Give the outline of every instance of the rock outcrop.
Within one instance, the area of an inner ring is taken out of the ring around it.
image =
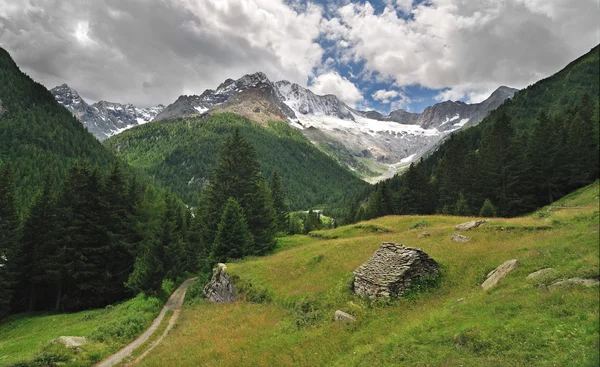
[[[552,275],[556,273],[556,270],[553,268],[545,268],[532,273],[528,275],[527,275],[526,279],[529,280],[534,280],[547,277]]]
[[[348,323],[355,322],[356,318],[353,316],[347,313],[340,310],[337,310],[334,315],[334,321],[337,322],[344,323]]]
[[[359,267],[354,273],[354,291],[357,295],[373,299],[382,298],[393,298],[401,296],[406,292],[415,281],[427,276],[437,276],[439,273],[439,267],[436,261],[431,258],[423,250],[403,246],[403,245],[392,243],[383,243],[370,259]]]
[[[466,236],[458,234],[455,233],[454,235],[453,233],[452,240],[455,242],[465,243],[470,241],[471,239],[471,237]]]
[[[426,238],[424,237],[429,237],[432,235],[428,232],[426,231],[424,232],[423,232],[417,236],[417,239]]]
[[[488,274],[487,278],[480,286],[483,290],[487,290],[494,287],[498,284],[500,280],[507,276],[508,274],[519,266],[519,262],[516,258],[505,262],[492,271]]]
[[[213,274],[210,282],[205,287],[203,291],[205,298],[214,303],[230,303],[237,300],[237,296],[231,276],[226,271],[227,267],[225,264],[219,263],[213,270]]]
[[[79,336],[61,336],[51,341],[54,343],[59,343],[64,345],[65,347],[74,349],[79,347],[80,346],[87,344],[87,341],[85,337]]]
[[[455,229],[459,231],[468,231],[472,229],[476,228],[486,223],[488,221],[486,220],[483,220],[479,221],[471,221],[460,224],[455,226]]]
[[[559,280],[548,286],[548,290],[552,292],[553,291],[564,289],[572,288],[576,286],[591,287],[596,286],[600,286],[600,281],[596,279],[572,278],[566,279]]]

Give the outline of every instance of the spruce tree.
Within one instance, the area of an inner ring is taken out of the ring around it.
[[[16,207],[16,198],[13,177],[12,165],[8,162],[0,165],[0,318],[9,312],[11,302],[16,282],[17,255],[19,251],[19,240],[20,219]]]
[[[229,198],[235,199],[242,208],[254,241],[251,253],[255,255],[265,254],[275,248],[275,213],[271,196],[266,183],[261,174],[260,165],[255,151],[247,139],[236,129],[232,135],[228,136],[221,148],[212,179],[201,196],[200,213],[203,222],[202,235],[202,241],[206,244],[212,244],[215,239],[220,219]]]
[[[391,214],[392,212],[392,204],[390,196],[385,182],[380,182],[377,186],[377,188],[370,200],[370,204],[369,209],[371,217],[379,217]]]
[[[46,287],[46,267],[48,259],[56,249],[56,213],[55,198],[51,181],[51,176],[47,172],[43,188],[35,197],[23,226],[23,244],[19,256],[20,267],[19,276],[19,294],[14,304],[16,309],[32,311],[36,308],[36,303],[40,289]],[[44,304],[41,306],[49,306]]]
[[[252,253],[252,236],[250,232],[241,208],[235,199],[229,198],[226,205],[218,226],[217,234],[212,248],[212,252],[211,256],[213,263],[218,262],[226,262],[232,259],[238,259]]]
[[[490,218],[496,216],[496,209],[492,203],[489,199],[486,199],[483,204],[479,213],[479,216],[484,217]]]
[[[270,187],[274,210],[275,210],[276,226],[277,231],[284,234],[288,232],[289,228],[289,209],[287,204],[286,197],[282,182],[278,174],[277,170],[273,170],[270,182]]]
[[[462,191],[459,194],[459,198],[456,203],[454,207],[454,215],[461,216],[467,216],[471,214],[471,210],[470,209],[467,201]]]

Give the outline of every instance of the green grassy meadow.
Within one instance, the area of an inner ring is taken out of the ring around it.
[[[36,366],[59,365],[68,367],[83,366],[89,366],[110,355],[135,338],[145,330],[160,311],[162,304],[157,298],[147,297],[140,295],[132,299],[114,306],[107,306],[106,308],[66,314],[20,314],[9,317],[0,324],[0,366]],[[49,343],[54,339],[60,336],[83,336],[88,339],[88,343],[80,347],[82,352],[75,354],[72,350],[61,345]]]
[[[278,252],[270,256],[245,260],[228,264],[230,273],[238,277],[238,287],[244,290],[246,300],[226,305],[192,302],[186,306],[176,328],[139,364],[143,366],[538,366],[597,366],[599,362],[599,287],[578,288],[549,292],[545,286],[558,278],[581,277],[599,279],[599,247],[598,186],[597,182],[552,205],[523,218],[504,219],[496,218],[485,225],[466,234],[473,238],[469,243],[453,243],[451,239],[455,225],[474,218],[443,216],[390,216],[355,225],[313,233],[323,237],[294,236],[283,239]],[[400,300],[375,302],[358,298],[351,293],[352,272],[369,257],[385,240],[422,248],[440,264],[443,273],[437,285],[411,294]],[[478,286],[489,272],[505,261],[517,258],[521,265],[491,291],[481,291]],[[354,314],[359,322],[346,325],[333,323],[333,314],[337,309]],[[546,267],[556,268],[555,276],[535,281],[524,279],[528,274]],[[430,237],[417,239],[418,234],[425,230],[431,233]]]

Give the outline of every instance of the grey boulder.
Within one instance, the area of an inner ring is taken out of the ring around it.
[[[355,322],[356,318],[353,316],[340,310],[336,310],[334,316],[334,321],[337,322],[344,323],[348,323]]]
[[[483,290],[487,290],[495,286],[504,278],[511,272],[519,266],[519,262],[516,258],[505,262],[492,271],[488,274],[487,278],[480,286]]]
[[[230,303],[236,301],[237,297],[232,278],[226,271],[227,267],[225,264],[220,263],[215,266],[211,280],[205,287],[203,291],[205,298],[214,303]]]
[[[454,233],[456,234],[453,234],[452,239],[454,242],[465,243],[470,241],[471,239],[471,237],[466,236],[458,234]]]
[[[486,223],[488,221],[486,220],[483,220],[479,221],[471,221],[460,224],[455,226],[455,229],[459,231],[468,231],[472,229],[476,228]]]

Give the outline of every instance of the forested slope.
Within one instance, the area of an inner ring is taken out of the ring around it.
[[[390,214],[421,214],[440,213],[460,215],[516,216],[548,204],[569,192],[597,180],[599,172],[598,156],[600,48],[595,46],[590,52],[574,61],[559,72],[517,93],[512,100],[505,102],[478,125],[454,134],[429,157],[411,166],[405,174],[381,183],[367,197],[359,198],[360,203],[346,212],[347,221],[358,220]]]
[[[274,168],[279,172],[292,209],[302,209],[323,204],[338,204],[345,197],[351,196],[368,187],[368,185],[311,144],[301,133],[281,122],[271,122],[265,127],[240,116],[230,113],[199,117],[190,117],[151,123],[124,132],[106,141],[105,145],[132,166],[142,168],[162,185],[169,188],[178,194],[190,205],[195,205],[202,187],[210,180],[212,168],[216,160],[219,147],[226,136],[238,128],[243,136],[248,138],[257,151],[265,178],[270,177]]]
[[[49,172],[53,181],[57,183],[65,177],[70,166],[78,159],[88,159],[91,163],[106,167],[115,157],[101,145],[65,108],[58,104],[46,88],[21,72],[8,53],[0,47],[0,162],[10,160],[14,169],[15,181],[20,208],[30,204],[35,193],[42,185],[45,173]]]

